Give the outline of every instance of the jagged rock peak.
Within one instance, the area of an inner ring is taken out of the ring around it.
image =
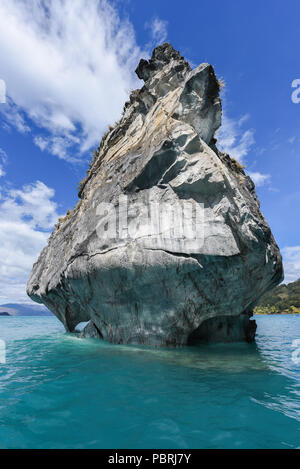
[[[180,67],[185,68],[189,71],[191,68],[188,62],[180,55],[179,51],[175,50],[170,43],[165,43],[158,46],[153,50],[152,55],[149,61],[141,59],[137,68],[136,73],[138,77],[146,82],[150,78],[159,70],[172,61],[174,62],[178,62],[177,66],[179,72]]]
[[[149,61],[141,60],[136,72],[140,77],[144,77],[145,83],[141,88],[132,91],[128,100],[124,105],[123,113],[120,120],[110,127],[103,137],[90,167],[88,175],[81,183],[78,196],[83,199],[89,180],[97,173],[112,149],[118,147],[118,142],[122,142],[130,128],[130,133],[133,139],[139,135],[145,135],[144,131],[140,134],[137,130],[156,114],[156,108],[162,112],[168,112],[172,118],[191,124],[206,143],[211,144],[216,130],[220,127],[222,111],[219,95],[219,84],[212,66],[204,62],[192,71],[189,64],[168,42],[155,48]],[[160,126],[164,125],[160,119]]]

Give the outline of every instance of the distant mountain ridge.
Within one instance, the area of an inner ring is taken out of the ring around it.
[[[52,316],[52,314],[44,305],[30,304],[25,303],[24,305],[23,303],[17,304],[12,303],[8,303],[6,304],[0,305],[0,311],[0,315],[4,315],[2,313],[8,313],[9,316]]]
[[[256,307],[254,312],[258,314],[265,314],[300,313],[300,278],[296,281],[288,284],[282,284],[278,286],[274,289],[268,292],[261,298]]]

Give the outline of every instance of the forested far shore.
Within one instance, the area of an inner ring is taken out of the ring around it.
[[[300,278],[296,281],[288,284],[282,284],[270,291],[265,294],[260,300],[254,310],[254,314],[300,314]]]

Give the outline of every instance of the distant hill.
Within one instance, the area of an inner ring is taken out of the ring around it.
[[[11,316],[52,316],[52,314],[44,305],[34,304],[19,304],[10,303],[6,304],[0,305],[0,314],[3,313],[7,313]]]
[[[300,278],[296,281],[288,284],[282,284],[277,287],[264,295],[260,300],[254,311],[255,313],[260,314],[265,314],[270,313],[270,314],[293,313],[300,313]]]
[[[7,312],[0,312],[0,316],[9,316],[11,315]]]

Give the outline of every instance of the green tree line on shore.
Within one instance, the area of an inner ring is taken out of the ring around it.
[[[277,287],[264,295],[259,301],[254,311],[257,314],[277,314],[288,313],[293,314],[297,313],[300,314],[300,278],[296,281],[288,284],[282,284]]]

